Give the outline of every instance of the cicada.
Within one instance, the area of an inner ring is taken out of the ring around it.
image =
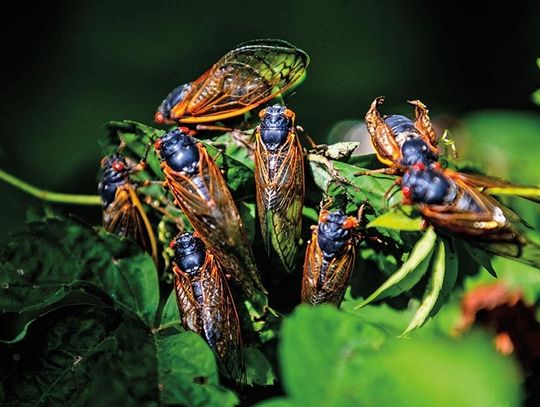
[[[150,253],[157,264],[157,245],[154,231],[138,196],[134,185],[129,178],[130,170],[123,156],[119,154],[114,154],[101,159],[101,173],[98,191],[102,201],[103,209],[103,227],[108,231],[136,241],[144,250]]]
[[[418,100],[409,101],[415,108],[415,122],[402,115],[391,115],[383,118],[378,110],[378,106],[384,102],[384,97],[377,97],[372,103],[365,117],[366,126],[370,135],[372,144],[379,160],[384,164],[398,171],[418,163],[422,163],[426,166],[437,161],[439,154],[437,146],[437,135],[432,127],[426,106]]]
[[[306,69],[309,63],[309,57],[304,51],[285,41],[273,39],[264,39],[247,42],[239,45],[225,55],[206,72],[193,82],[175,88],[160,105],[155,115],[155,121],[160,124],[165,123],[209,123],[237,116],[245,113],[281,94],[299,84],[305,75]]]
[[[260,111],[261,124],[256,131],[255,164],[255,176],[258,213],[264,242],[270,259],[276,258],[283,269],[291,273],[294,269],[299,237],[301,232],[302,213],[304,194],[304,174],[302,149],[296,132],[293,112],[283,106],[277,104]]]
[[[302,302],[314,305],[328,303],[339,306],[342,302],[355,260],[356,248],[357,241],[359,236],[355,230],[359,225],[359,220],[353,217],[347,216],[340,210],[332,212],[324,209],[320,213],[318,226],[313,226],[311,239],[306,250],[303,273],[301,296]]]
[[[242,353],[242,343],[239,319],[233,298],[220,265],[214,256],[206,248],[202,240],[193,233],[185,233],[177,236],[170,245],[174,252],[172,263],[177,303],[180,313],[182,326],[186,329],[195,332],[202,336],[216,355],[221,371],[229,378],[241,381],[244,375],[244,363]]]
[[[469,239],[472,243],[495,253],[513,257],[521,257],[521,251],[526,241],[513,225],[521,221],[517,215],[483,190],[495,186],[510,186],[512,185],[489,177],[465,174],[446,169],[442,169],[433,165],[426,167],[421,164],[417,164],[404,174],[401,183],[405,204],[416,203],[425,219],[438,228]]]
[[[180,207],[210,251],[216,256],[227,272],[232,274],[241,286],[246,295],[250,297],[258,290],[266,293],[260,279],[250,246],[237,208],[219,168],[203,146],[193,137],[186,133],[186,128],[172,130],[156,141],[155,146],[160,155],[162,170],[165,176],[165,185],[173,194],[176,204]]]

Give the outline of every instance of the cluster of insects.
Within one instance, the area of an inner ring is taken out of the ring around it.
[[[174,89],[159,106],[155,118],[156,123],[172,125],[172,130],[156,140],[153,146],[159,158],[164,179],[163,186],[171,193],[173,205],[182,212],[195,232],[182,231],[170,242],[172,270],[182,326],[200,334],[214,351],[224,374],[233,379],[242,375],[241,328],[234,294],[236,288],[264,312],[268,293],[261,278],[237,205],[215,160],[196,136],[201,131],[225,129],[218,122],[240,116],[262,106],[298,85],[305,75],[310,59],[305,52],[289,43],[278,40],[257,40],[240,45],[225,55],[198,79]],[[379,160],[388,167],[384,171],[396,175],[406,204],[417,204],[425,220],[438,229],[461,236],[473,237],[493,248],[505,247],[505,255],[518,256],[526,242],[513,225],[519,218],[485,191],[491,187],[504,188],[513,186],[498,179],[461,173],[443,168],[439,163],[438,137],[432,127],[426,107],[419,101],[412,101],[416,114],[414,121],[400,115],[382,116],[377,109],[384,99],[380,97],[374,100],[365,117],[366,125]],[[260,122],[249,139],[254,159],[257,212],[268,262],[275,268],[286,273],[297,273],[305,182],[304,155],[294,112],[279,103],[266,106],[259,113]],[[301,289],[301,301],[313,305],[325,303],[341,304],[354,264],[357,245],[362,238],[360,231],[362,215],[349,216],[341,209],[330,210],[327,202],[321,206],[318,225],[312,226],[312,234],[305,251]],[[120,146],[119,151],[102,159],[99,192],[103,202],[103,221],[106,229],[134,240],[159,263],[155,233],[139,197],[137,186],[130,177],[143,163],[129,164],[122,155]],[[228,287],[232,280],[235,290]]]

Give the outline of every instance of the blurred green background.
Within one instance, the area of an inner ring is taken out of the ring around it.
[[[454,134],[461,153],[467,157],[498,164],[490,171],[517,181],[538,184],[537,163],[540,158],[540,113],[529,95],[540,86],[540,74],[535,61],[540,55],[540,1],[521,1],[510,11],[486,1],[470,2],[463,7],[456,2],[354,1],[326,2],[292,1],[169,1],[154,2],[134,0],[118,1],[18,3],[1,15],[4,62],[0,157],[0,167],[37,186],[51,190],[78,193],[95,193],[100,149],[97,141],[104,134],[103,123],[110,120],[131,119],[151,124],[156,106],[173,87],[196,78],[223,54],[241,42],[255,38],[274,37],[288,40],[308,52],[312,58],[306,81],[285,101],[296,111],[299,123],[318,140],[322,142],[334,123],[348,119],[361,119],[374,96],[387,95],[384,113],[412,113],[405,100],[419,98],[429,106],[433,116],[464,120],[463,134]],[[9,231],[21,229],[27,208],[42,205],[28,195],[2,183],[0,187],[3,210],[0,216],[0,243]],[[100,223],[100,208],[65,208],[95,223]]]

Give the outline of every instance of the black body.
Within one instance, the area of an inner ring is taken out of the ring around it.
[[[318,227],[318,244],[324,259],[328,261],[340,254],[340,253],[351,237],[351,229],[343,229],[343,224],[347,218],[343,211],[339,210],[328,214],[325,222],[320,221]]]
[[[179,86],[171,91],[163,101],[158,108],[158,112],[162,114],[165,119],[170,119],[170,115],[172,108],[182,101],[191,88],[191,83],[187,83]]]
[[[179,267],[184,272],[191,276],[196,274],[204,264],[206,256],[206,247],[200,238],[194,236],[193,233],[184,233],[176,238],[173,245],[174,249],[174,261]]]
[[[427,143],[422,138],[415,126],[413,121],[402,115],[390,115],[384,119],[385,123],[389,126],[397,141],[400,140],[401,150],[402,157],[401,164],[405,166],[410,166],[421,163],[427,166],[437,161],[438,157],[429,147]]]
[[[175,171],[182,172],[192,175],[197,173],[200,156],[196,142],[194,138],[184,133],[179,129],[175,129],[165,134],[161,139],[161,144],[159,148],[161,158],[166,162],[169,167]]]
[[[408,138],[403,144],[401,148],[402,157],[401,162],[402,165],[409,167],[420,163],[428,166],[433,163],[437,162],[438,156],[433,153],[428,146],[426,142],[421,139],[417,138]]]
[[[127,170],[127,164],[122,156],[118,154],[114,154],[104,158],[101,164],[101,171],[100,181],[98,185],[98,192],[101,198],[103,206],[106,208],[114,201],[117,189],[122,186],[127,182],[128,171]],[[119,163],[123,164],[123,168],[120,170],[114,168],[114,163]]]
[[[283,105],[276,104],[267,108],[266,109],[266,113],[261,120],[260,127],[260,134],[262,140],[269,151],[274,152],[286,141],[289,134],[292,130],[292,121],[284,113],[286,109]]]
[[[407,196],[414,202],[432,205],[441,205],[450,204],[455,200],[457,193],[457,188],[454,182],[440,171],[428,167],[424,169],[412,169],[404,174],[402,180],[402,189]]]

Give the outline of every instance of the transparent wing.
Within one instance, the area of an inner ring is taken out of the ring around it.
[[[296,135],[291,133],[287,141],[277,153],[273,154],[266,150],[257,133],[256,155],[255,153],[256,169],[255,174],[258,210],[259,218],[264,241],[267,247],[269,257],[276,253],[286,271],[290,272],[294,270],[295,260],[298,246],[297,242],[301,230],[302,212],[304,193],[304,174],[302,150]],[[270,160],[278,164],[274,172],[269,170]]]
[[[151,254],[157,265],[157,244],[154,232],[135,190],[131,184],[127,183],[117,189],[114,201],[104,210],[103,219],[103,226],[108,231],[125,237],[135,241],[146,251]]]
[[[255,289],[265,292],[256,267],[248,240],[244,232],[242,222],[234,201],[219,169],[202,146],[198,146],[200,155],[199,174],[191,178],[168,167],[166,163],[162,164],[167,183],[177,203],[207,246],[212,253],[218,257],[226,272],[232,274],[240,284],[247,295],[252,295]]]
[[[171,110],[171,119],[186,123],[196,123],[220,120],[242,114],[288,90],[300,82],[304,75],[309,61],[308,55],[303,51],[284,41],[272,40],[258,40],[242,44],[222,57],[213,67],[194,82],[190,91],[180,103]]]

